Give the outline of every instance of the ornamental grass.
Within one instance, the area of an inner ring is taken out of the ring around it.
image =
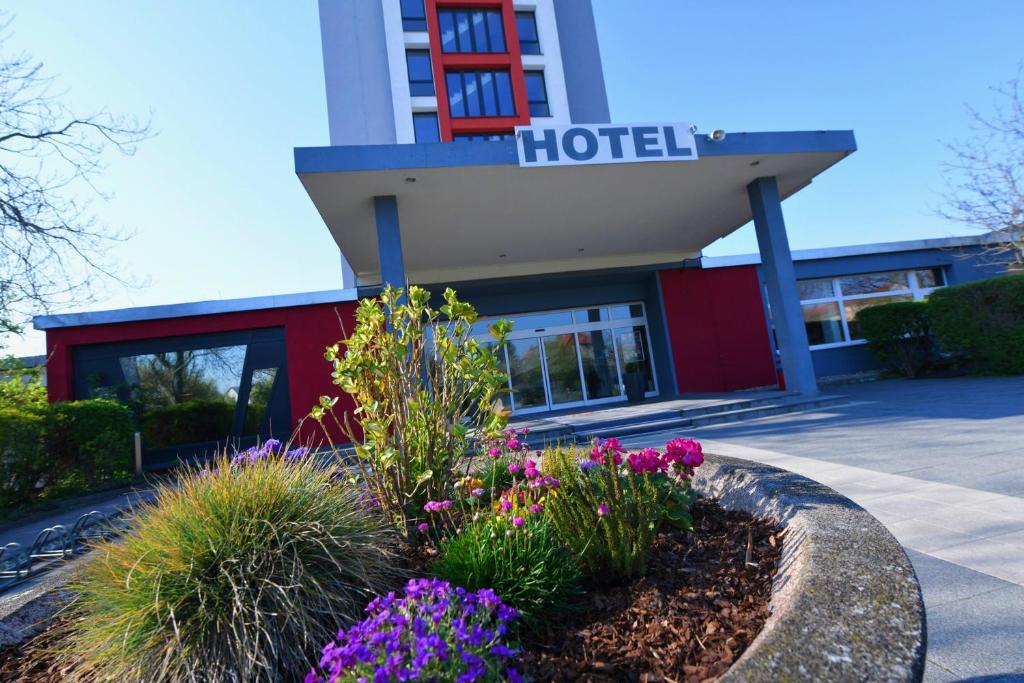
[[[175,485],[160,485],[155,503],[143,505],[134,513],[130,532],[116,542],[102,544],[90,557],[74,588],[81,596],[74,604],[64,657],[75,665],[67,668],[77,680],[190,681],[248,681],[299,680],[310,669],[322,644],[334,636],[339,625],[346,626],[363,617],[363,608],[371,598],[400,583],[391,544],[397,536],[393,528],[366,500],[366,495],[299,450],[284,454],[273,447],[231,459],[223,457],[211,471],[188,470]]]

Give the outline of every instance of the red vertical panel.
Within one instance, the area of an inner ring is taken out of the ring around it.
[[[776,384],[776,376],[760,288],[755,266],[706,269],[681,269],[660,272],[667,325],[680,392],[728,391]]]
[[[513,4],[512,0],[425,0],[430,51],[438,109],[438,118],[441,140],[452,141],[455,133],[472,134],[501,133],[510,132],[516,125],[528,125],[530,120],[524,73]],[[465,117],[454,119],[450,116],[445,72],[448,68],[471,69],[496,69],[509,70],[516,115],[511,117]],[[506,53],[442,53],[437,11],[439,7],[443,8],[484,9],[501,8],[505,34]]]

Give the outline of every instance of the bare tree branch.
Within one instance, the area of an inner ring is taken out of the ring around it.
[[[944,168],[947,190],[942,216],[988,234],[983,254],[987,260],[1004,266],[1010,271],[1024,271],[1024,110],[1020,82],[1024,67],[1020,67],[1016,77],[999,87],[992,89],[995,96],[993,114],[986,115],[969,106],[972,136],[969,140],[947,144],[954,157]]]
[[[9,56],[4,49],[9,39],[10,18],[0,13],[0,333],[18,332],[32,314],[46,311],[56,303],[91,301],[97,280],[112,279],[120,281],[108,251],[112,243],[126,239],[126,235],[105,225],[90,210],[91,198],[108,199],[94,183],[110,153],[134,155],[137,143],[151,135],[150,123],[114,115],[104,110],[85,116],[73,114],[60,101],[60,94],[53,93],[53,81],[43,75],[41,64],[24,55]]]

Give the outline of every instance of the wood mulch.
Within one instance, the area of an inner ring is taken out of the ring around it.
[[[726,512],[714,502],[702,500],[694,508],[694,533],[674,532],[658,535],[646,576],[628,585],[590,589],[580,612],[552,615],[551,621],[559,625],[547,633],[524,639],[525,652],[517,663],[524,674],[536,681],[648,682],[707,681],[722,676],[761,630],[768,616],[771,587],[781,553],[782,535],[777,526],[744,513]],[[746,561],[749,538],[750,564]]]
[[[646,576],[628,585],[590,587],[579,610],[551,616],[551,631],[524,635],[524,651],[516,663],[520,672],[533,681],[580,681],[598,683],[630,681],[670,683],[713,680],[725,673],[761,630],[768,615],[772,582],[781,556],[782,532],[773,524],[744,513],[726,512],[713,501],[699,500],[694,508],[694,533],[675,531],[658,535]],[[50,652],[60,644],[62,618],[28,643],[0,648],[0,683],[47,683],[65,679]],[[405,559],[412,570],[424,567],[432,558],[413,554]]]

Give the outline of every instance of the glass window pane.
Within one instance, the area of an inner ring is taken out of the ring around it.
[[[835,298],[835,294],[833,288],[833,280],[830,278],[801,280],[797,283],[800,300],[805,300],[829,298]]]
[[[479,74],[476,72],[463,72],[464,93],[467,115],[471,117],[477,117],[482,115],[481,100],[479,89]]]
[[[609,320],[609,313],[607,308],[592,308],[573,312],[575,323],[589,323]]]
[[[615,320],[619,320],[644,317],[642,304],[630,304],[628,305],[611,306],[610,311],[611,319]]]
[[[650,364],[649,343],[645,326],[633,326],[635,327],[618,328],[614,330],[616,344],[618,348],[624,383],[629,373],[640,372],[644,374],[646,381],[646,391],[654,391],[653,371]]]
[[[813,345],[836,343],[844,341],[838,303],[830,302],[815,304],[806,304],[802,306],[805,325],[809,344]]]
[[[430,96],[435,94],[429,51],[423,50],[411,50],[406,53],[411,96]]]
[[[544,351],[552,405],[556,404],[581,401],[583,398],[575,336],[573,333],[544,336]]]
[[[517,29],[520,45],[520,50],[522,54],[541,54],[534,12],[530,11],[516,12]]]
[[[447,53],[457,51],[457,47],[455,37],[456,32],[454,14],[451,12],[438,12],[439,27],[441,38],[442,51]]]
[[[403,25],[403,29],[407,31],[423,31],[427,30],[424,0],[401,0],[400,5]]]
[[[473,52],[470,28],[470,18],[468,12],[455,12],[457,52]]]
[[[509,72],[504,71],[500,71],[495,73],[498,94],[499,106],[499,114],[502,116],[515,116],[515,109]]]
[[[119,360],[132,403],[137,406],[145,446],[150,449],[224,439],[231,435],[246,351],[246,345],[224,347],[173,351],[124,357]]]
[[[507,346],[514,409],[519,410],[538,407],[547,406],[543,380],[539,340],[535,338],[508,341]]]
[[[481,72],[479,75],[480,85],[483,98],[483,116],[498,116],[498,110],[494,80],[494,74],[491,72]]]
[[[611,330],[593,330],[595,331],[577,333],[588,401],[590,400],[622,395],[622,386],[619,380],[614,351],[614,338]],[[595,312],[601,309],[590,309]]]
[[[870,307],[893,302],[902,301],[908,301],[912,300],[912,295],[896,295],[898,296],[878,297],[854,300],[848,300],[844,302],[845,313],[851,340],[856,340],[862,338],[857,321],[857,316],[860,311]]]
[[[488,11],[486,14],[490,48],[492,52],[506,52],[504,32],[504,28],[502,20],[502,15],[500,11]]]
[[[557,311],[555,312],[542,312],[519,316],[511,318],[514,324],[513,331],[519,331],[529,329],[533,329],[571,325],[573,320],[571,311]]]
[[[484,13],[480,11],[472,13],[471,19],[475,52],[489,52],[487,28],[485,21]]]
[[[430,142],[440,142],[439,127],[436,113],[415,113],[413,115],[415,142],[419,143]]]
[[[247,435],[266,434],[268,425],[263,425],[266,419],[273,387],[277,372],[277,367],[253,369],[249,396],[246,410],[243,434]]]
[[[547,100],[545,81],[543,72],[537,71],[528,71],[524,74],[530,113],[531,116],[542,117],[550,116],[550,112]]]
[[[940,268],[933,268],[931,269],[915,271],[918,285],[919,288],[930,288],[942,286],[943,282]]]
[[[446,80],[449,104],[449,112],[452,117],[465,117],[466,113],[464,97],[462,85],[462,74],[459,72],[450,72],[446,74]]]
[[[904,271],[892,271],[894,272],[874,273],[850,276],[839,278],[840,289],[843,296],[874,293],[905,289],[909,289],[908,273]]]

